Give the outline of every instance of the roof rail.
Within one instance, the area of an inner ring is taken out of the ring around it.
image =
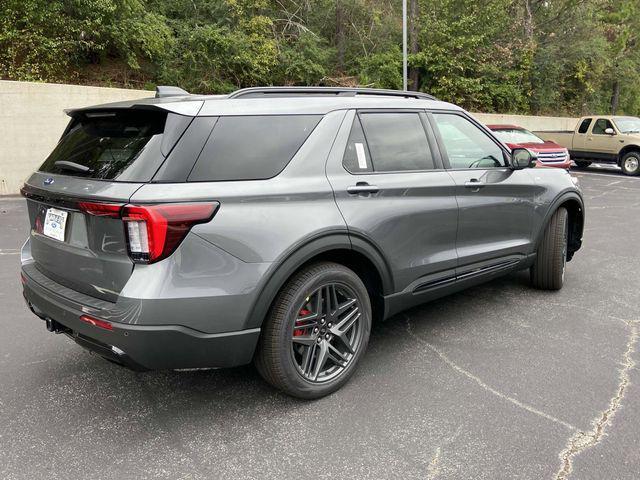
[[[352,97],[360,95],[399,97],[407,98],[437,100],[434,96],[424,93],[412,91],[404,91],[384,89],[368,88],[334,87],[252,87],[238,90],[230,94],[227,98],[251,98],[280,97],[311,96],[343,96]]]
[[[156,86],[155,98],[161,98],[175,96],[181,96],[188,95],[190,93],[176,86]]]

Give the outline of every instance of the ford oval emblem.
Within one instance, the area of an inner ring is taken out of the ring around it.
[[[52,185],[54,182],[54,178],[51,177],[47,177],[43,182],[43,183],[45,186]]]

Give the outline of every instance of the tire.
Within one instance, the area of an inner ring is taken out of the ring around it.
[[[592,162],[588,161],[576,160],[575,162],[577,167],[582,169],[586,168],[590,166]]]
[[[340,264],[329,262],[322,262],[313,264],[296,273],[279,292],[264,323],[255,358],[255,364],[262,377],[273,386],[292,396],[304,399],[316,399],[327,395],[339,389],[349,380],[366,349],[370,335],[372,314],[369,294],[361,279],[351,270]],[[319,358],[325,358],[324,362],[319,362]],[[347,306],[353,299],[353,305]],[[325,298],[330,298],[328,304]]]
[[[625,154],[622,158],[620,165],[622,170],[625,175],[634,176],[640,174],[640,152],[636,151],[632,151]]]
[[[568,212],[564,207],[560,207],[553,215],[545,230],[542,241],[538,249],[534,265],[531,267],[530,274],[532,284],[535,288],[547,290],[559,290],[563,287],[566,265],[568,237]]]

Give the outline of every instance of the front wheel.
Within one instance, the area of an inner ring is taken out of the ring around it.
[[[622,170],[625,175],[634,176],[640,174],[640,152],[632,151],[625,154],[621,161],[620,165]]]
[[[531,268],[530,273],[532,285],[537,288],[548,290],[558,290],[562,288],[564,281],[566,267],[568,243],[568,213],[565,207],[560,207],[553,215],[545,230],[543,239],[538,249],[534,265]]]
[[[321,262],[310,266],[297,273],[280,291],[272,307],[263,327],[255,360],[256,367],[264,379],[274,386],[293,396],[305,399],[319,398],[333,392],[345,384],[353,373],[368,344],[371,326],[371,306],[367,289],[359,277],[351,270],[342,265],[330,262]]]

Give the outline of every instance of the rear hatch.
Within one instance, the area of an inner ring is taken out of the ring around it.
[[[31,250],[35,268],[58,283],[91,296],[114,302],[132,273],[134,264],[129,257],[124,222],[108,214],[109,205],[125,205],[140,186],[152,179],[175,143],[188,126],[193,117],[177,115],[158,108],[141,108],[85,110],[76,112],[58,144],[37,172],[30,177],[22,190],[27,199],[31,230]]]

